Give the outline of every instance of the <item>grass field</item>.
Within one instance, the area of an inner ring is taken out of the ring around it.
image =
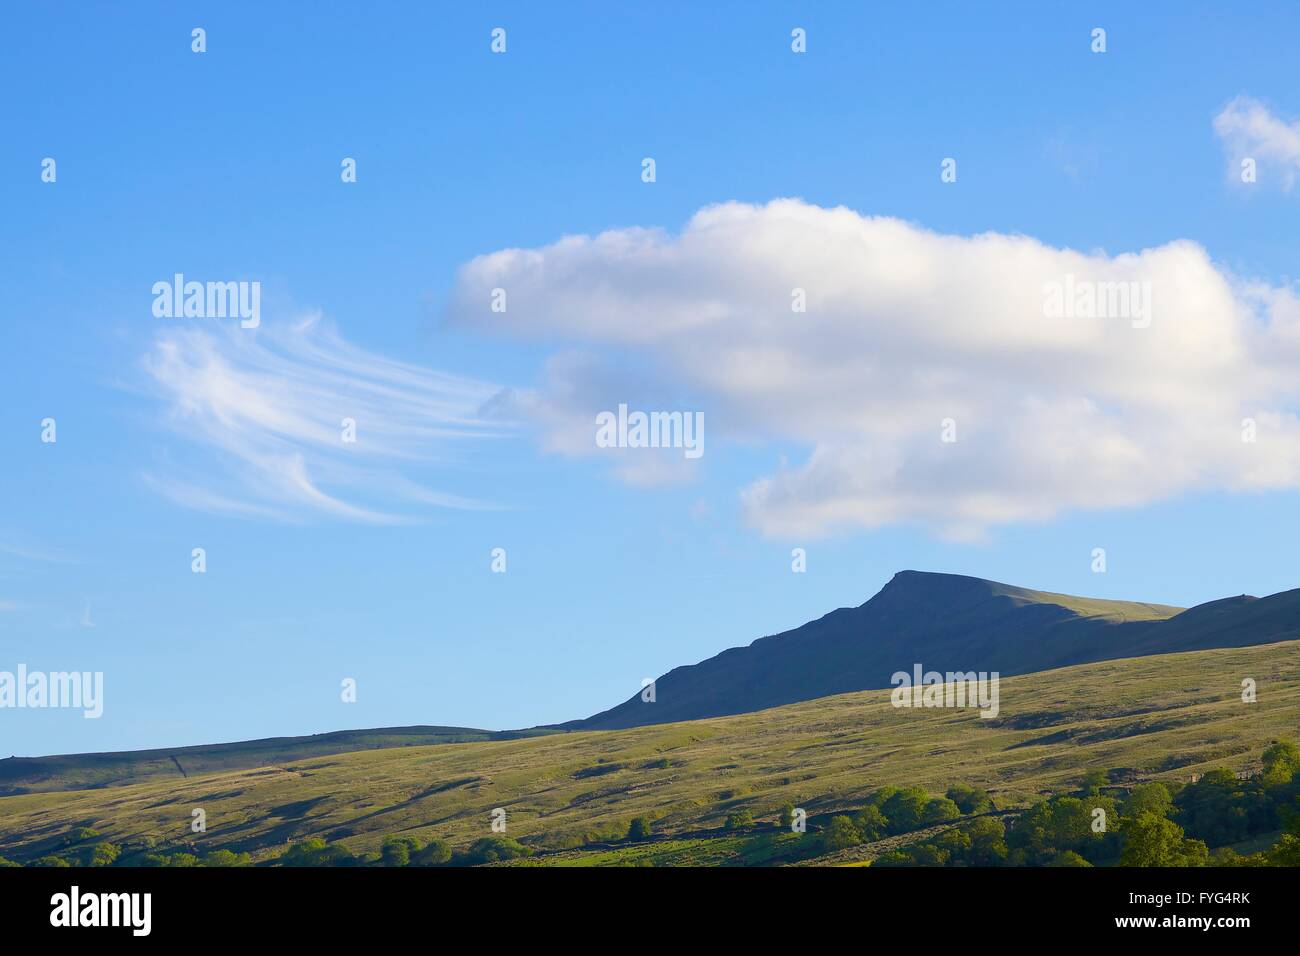
[[[552,732],[543,730],[497,732],[467,728],[421,726],[342,731],[308,736],[265,739],[164,749],[110,753],[0,759],[0,794],[85,789],[158,778],[177,778],[229,770],[253,769],[308,758],[356,751],[437,744],[512,739]]]
[[[999,717],[983,720],[973,711],[894,709],[887,690],[853,693],[737,716],[612,731],[590,731],[520,739],[413,746],[317,756],[256,768],[175,775],[89,790],[29,793],[0,798],[0,854],[22,861],[50,852],[73,826],[93,827],[115,844],[192,844],[196,850],[250,851],[257,860],[277,855],[288,842],[318,836],[372,854],[386,835],[436,836],[461,847],[490,833],[490,812],[504,807],[510,837],[556,853],[554,863],[600,863],[602,851],[626,857],[627,849],[564,854],[590,836],[642,815],[654,818],[659,839],[637,852],[665,854],[690,863],[767,862],[736,859],[727,835],[701,838],[696,831],[720,828],[728,812],[743,808],[770,820],[782,803],[792,802],[816,816],[860,805],[867,792],[884,785],[924,785],[939,793],[958,780],[988,788],[1001,808],[1023,805],[1040,793],[1070,789],[1089,768],[1108,770],[1117,784],[1149,778],[1182,778],[1218,766],[1243,770],[1275,738],[1300,736],[1300,641],[1113,661],[1004,679]],[[1244,704],[1240,685],[1246,677],[1258,682],[1258,702]],[[207,832],[191,834],[192,810],[206,811]]]

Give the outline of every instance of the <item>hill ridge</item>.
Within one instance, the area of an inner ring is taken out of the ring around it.
[[[1029,589],[966,575],[910,570],[897,571],[877,593],[857,608],[840,608],[806,624],[723,651],[695,664],[677,666],[656,680],[653,702],[638,694],[590,717],[553,726],[563,730],[614,729],[742,713],[844,693],[888,687],[891,674],[919,663],[945,670],[997,671],[1006,677],[1084,663],[1170,652],[1269,643],[1300,636],[1300,589],[1265,598],[1226,598],[1188,609],[1155,603],[1091,598]]]

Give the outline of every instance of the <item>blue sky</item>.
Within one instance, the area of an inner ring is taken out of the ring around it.
[[[669,4],[612,13],[608,5],[318,5],[310,17],[260,4],[88,4],[6,10],[0,195],[6,295],[0,343],[0,669],[104,671],[104,717],[57,710],[0,712],[0,755],[123,749],[417,723],[509,728],[582,717],[631,696],[643,679],[866,599],[903,568],[961,572],[1047,590],[1180,604],[1294,588],[1294,395],[1273,382],[1291,337],[1300,233],[1293,5],[1133,4],[939,4],[916,10],[848,4]],[[725,295],[770,276],[773,248],[816,266],[841,226],[878,249],[885,219],[902,220],[903,248],[922,256],[947,235],[969,275],[936,305],[919,282],[886,306],[822,271],[803,345],[773,340],[825,378],[863,342],[880,342],[881,386],[847,387],[842,422],[828,397],[752,384],[729,345],[767,328]],[[1006,262],[969,237],[1000,233],[1011,261],[1052,262],[1074,249],[1102,274],[1151,275],[1180,315],[1209,302],[1177,338],[1106,338],[1076,355],[1049,343],[1008,366],[1006,339],[965,339],[1001,286],[980,284]],[[628,448],[616,464],[575,440],[593,412],[617,402],[703,411],[707,454],[646,471]],[[226,435],[212,396],[228,397],[255,364],[309,417],[337,391],[357,403],[372,381],[355,457],[248,418]],[[1121,453],[1051,472],[1053,443],[997,418],[999,408],[1039,385],[1051,419],[1071,386],[1089,390]],[[958,368],[979,374],[951,400],[975,416],[968,460],[944,472],[881,421],[937,423],[933,378],[888,386],[897,369]],[[178,272],[198,280],[261,282],[263,325],[253,333],[226,319],[157,319],[150,287]],[[1279,437],[1249,466],[1196,436],[1236,424],[1247,398]],[[262,453],[298,442],[321,506],[269,481]],[[440,382],[481,421],[464,434],[429,437],[436,397],[408,379]],[[921,498],[904,501],[898,486],[845,479],[863,465],[856,442],[883,449]],[[1250,287],[1268,289],[1270,337],[1252,338],[1250,315],[1216,338]],[[989,485],[956,528],[944,520],[944,498],[974,474]],[[681,238],[700,211],[723,202],[736,219],[693,244]],[[567,251],[557,239],[638,228],[663,230],[643,249],[629,232]],[[515,290],[507,322],[476,309],[493,282]],[[1244,148],[1259,154],[1259,181],[1246,187],[1229,173]],[[1062,365],[1055,389],[1023,371],[1048,353]],[[227,379],[197,383],[190,378],[214,354]],[[1148,397],[1114,385],[1105,362],[1132,386],[1151,368]],[[808,573],[790,573],[790,548],[807,548]],[[703,332],[690,322],[714,306],[726,315]],[[191,548],[206,548],[208,572],[191,574]],[[958,159],[957,183],[939,181],[943,158]],[[357,159],[358,182],[340,182],[342,158]],[[384,430],[393,446],[377,457],[366,441]],[[1092,28],[1107,29],[1107,52],[1090,52]],[[207,52],[191,52],[191,28],[207,29]],[[40,442],[43,418],[57,419],[57,443]],[[506,28],[507,52],[490,52],[492,28]],[[338,698],[345,677],[359,682],[356,704]],[[507,573],[490,572],[495,547],[507,549]],[[42,158],[57,160],[57,182],[41,182]],[[807,53],[790,50],[794,27],[807,30]],[[1107,549],[1106,574],[1091,571],[1093,548]],[[1232,367],[1195,364],[1228,349]],[[656,182],[642,182],[642,158],[655,158]],[[801,473],[819,447],[830,467]],[[1033,446],[1023,467],[1002,452]],[[680,332],[644,331],[680,316]]]

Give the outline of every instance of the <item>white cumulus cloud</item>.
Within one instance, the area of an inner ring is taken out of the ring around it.
[[[1241,95],[1232,100],[1214,119],[1213,125],[1228,154],[1230,176],[1239,181],[1240,162],[1247,158],[1255,159],[1259,166],[1260,182],[1272,171],[1276,169],[1282,189],[1289,191],[1293,187],[1300,172],[1300,120],[1286,120],[1277,116],[1263,103],[1249,96]]]
[[[517,396],[516,406],[544,428],[544,447],[571,455],[608,454],[592,441],[594,415],[624,401],[633,407],[699,409],[707,418],[711,456],[719,441],[770,450],[771,465],[739,490],[749,522],[769,535],[801,536],[914,522],[947,536],[977,536],[996,524],[1050,518],[1064,510],[1136,506],[1192,491],[1285,488],[1300,486],[1300,424],[1295,416],[1300,319],[1296,289],[1239,281],[1190,240],[1122,254],[1057,248],[1021,234],[944,235],[904,221],[784,199],[761,205],[726,203],[699,210],[679,235],[639,227],[565,238],[543,248],[494,251],[462,266],[448,313],[458,322],[549,344],[555,350],[537,389]],[[1118,289],[1134,290],[1127,312],[1054,318],[1047,304],[1053,289],[1085,309],[1079,290],[1096,289],[1098,303]],[[662,464],[635,465],[643,449],[620,449],[614,471],[627,480],[652,478]],[[494,288],[508,290],[508,311],[490,310]],[[795,290],[804,290],[806,313],[791,310]],[[940,441],[946,419],[954,423],[956,442]],[[787,465],[782,454],[803,448],[802,460]],[[1257,440],[1242,441],[1250,419]]]

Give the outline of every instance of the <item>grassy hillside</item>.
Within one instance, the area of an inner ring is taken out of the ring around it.
[[[314,735],[140,751],[36,757],[16,757],[0,760],[0,795],[93,788],[161,777],[179,779],[218,771],[256,768],[336,753],[386,748],[511,739],[539,734],[547,731],[514,731],[496,732],[469,728],[417,726],[332,732]]]
[[[1180,613],[1185,609],[1176,606],[1139,602],[1109,600],[1027,589],[982,579],[964,578],[960,576],[907,571],[899,573],[906,579],[914,575],[920,584],[924,579],[956,579],[974,582],[985,590],[990,598],[1004,598],[1011,606],[1048,605],[1060,607],[1079,616],[1101,619],[1113,623],[1166,620]]]
[[[1002,807],[1026,803],[1038,793],[1068,789],[1090,768],[1105,769],[1119,782],[1155,777],[1180,778],[1217,766],[1244,768],[1274,739],[1300,730],[1300,644],[1290,643],[1113,661],[1002,680],[1000,717],[986,721],[971,711],[894,709],[887,691],[860,692],[731,717],[613,731],[568,733],[524,739],[404,747],[298,758],[258,768],[179,775],[104,789],[0,797],[0,854],[16,859],[36,858],[57,846],[72,827],[92,827],[117,844],[192,842],[199,851],[225,848],[270,857],[291,841],[317,836],[372,854],[387,834],[440,837],[460,847],[489,834],[489,813],[498,806],[508,811],[508,835],[538,848],[562,848],[638,815],[654,816],[660,839],[720,826],[728,813],[741,808],[767,819],[787,800],[819,815],[858,805],[869,791],[887,784],[923,785],[940,792],[956,780],[990,789]],[[1259,683],[1258,703],[1241,702],[1241,681],[1249,676]],[[206,810],[208,831],[190,834],[191,810]],[[690,840],[690,847],[723,850],[725,842]]]

